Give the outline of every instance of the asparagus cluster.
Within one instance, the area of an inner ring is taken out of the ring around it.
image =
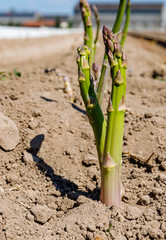
[[[96,25],[97,26],[95,39],[93,41],[93,34],[92,17],[91,10],[89,4],[86,0],[80,0],[80,8],[81,10],[84,27],[84,45],[86,45],[91,49],[91,53],[89,57],[89,60],[90,68],[93,68],[96,88],[96,93],[99,104],[102,105],[102,104],[106,90],[109,69],[108,58],[106,52],[104,55],[101,71],[97,71],[98,76],[96,80],[96,64],[97,63],[94,63],[96,51],[96,45],[98,40],[100,24],[100,20],[98,11],[96,6],[93,6],[93,10],[95,15]],[[112,31],[114,33],[118,32],[120,28],[125,10],[126,8],[126,18],[122,39],[122,45],[124,45],[124,43],[128,29],[130,12],[130,1],[128,0],[127,6],[126,7],[126,2],[127,0],[120,0],[120,1],[115,22]]]
[[[78,53],[79,55],[77,60],[78,66],[78,77],[82,99],[83,99],[87,114],[94,133],[101,173],[101,185],[100,200],[107,206],[116,205],[120,207],[121,203],[121,162],[123,138],[124,118],[125,113],[126,81],[126,67],[127,69],[126,57],[123,51],[120,43],[115,33],[118,32],[121,25],[126,5],[126,0],[120,0],[116,19],[113,27],[112,32],[105,26],[103,28],[103,38],[105,46],[105,52],[101,72],[96,64],[93,62],[94,58],[94,53],[96,49],[96,38],[94,43],[93,40],[93,33],[92,28],[91,13],[89,5],[86,0],[80,0],[80,4],[85,31],[84,42],[84,46],[78,48]],[[112,83],[111,93],[107,110],[107,121],[101,109],[101,105],[104,97],[104,93],[106,88],[108,71],[110,68],[110,75],[111,73]],[[126,19],[125,28],[128,29],[128,19]],[[97,9],[96,12],[96,21],[99,21]],[[127,13],[129,13],[129,0],[128,0],[127,9]],[[93,69],[93,78],[91,74],[91,69]],[[98,29],[97,31],[97,37],[98,35]],[[122,42],[124,44],[124,38]]]
[[[101,172],[101,191],[100,198],[103,203],[107,206],[115,205],[120,206],[121,198],[121,158],[122,152],[123,130],[125,109],[126,83],[126,57],[121,48],[118,38],[105,26],[103,28],[103,36],[105,47],[106,52],[110,66],[112,81],[112,90],[111,95],[109,101],[107,112],[107,122],[106,122],[95,92],[94,82],[91,76],[90,71],[89,59],[90,53],[90,49],[86,46],[78,48],[78,54],[79,54],[77,62],[78,64],[79,82],[82,98],[84,102],[89,120],[94,132],[98,154]]]

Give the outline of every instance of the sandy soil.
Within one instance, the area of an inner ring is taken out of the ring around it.
[[[125,126],[123,154],[122,181],[126,191],[122,201],[122,210],[115,207],[107,208],[98,201],[98,196],[100,185],[100,176],[93,134],[85,114],[78,86],[76,58],[77,54],[76,49],[82,42],[82,35],[71,35],[61,38],[61,36],[35,40],[0,40],[0,71],[12,71],[16,69],[23,74],[20,78],[13,75],[0,82],[0,111],[15,121],[20,133],[20,142],[13,151],[5,151],[0,148],[0,240],[63,240],[68,239],[75,240],[105,240],[110,239],[121,240],[166,239],[166,177],[165,173],[166,169],[166,86],[166,57],[166,49],[152,42],[129,37],[125,49],[128,58],[127,87],[127,110],[125,120]],[[44,73],[46,69],[56,68],[57,73],[66,75],[71,78],[73,94],[76,98],[76,102],[72,104],[63,90],[64,85],[60,76],[53,73]],[[98,47],[96,61],[100,66],[103,56],[103,47],[102,40]],[[105,113],[109,94],[109,85],[108,92],[102,109]]]

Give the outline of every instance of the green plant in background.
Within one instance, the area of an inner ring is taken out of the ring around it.
[[[86,0],[80,0],[80,4],[84,23],[85,35],[85,40],[91,38],[91,41],[87,42],[84,46],[78,48],[78,53],[79,55],[77,60],[78,66],[78,77],[81,95],[85,105],[88,117],[94,133],[101,173],[101,187],[100,200],[107,206],[116,205],[120,207],[121,205],[121,168],[122,152],[123,134],[125,109],[126,85],[126,70],[127,66],[126,61],[126,56],[122,50],[120,42],[116,34],[119,30],[121,25],[126,6],[126,0],[120,0],[116,19],[112,31],[110,31],[105,25],[103,28],[103,38],[105,46],[105,50],[103,63],[100,76],[98,67],[93,63],[94,79],[91,75],[92,59],[94,59],[94,45],[92,44],[93,36],[92,26],[90,17],[91,15],[89,5]],[[107,110],[107,121],[101,109],[102,100],[103,98],[107,80],[107,73],[110,68],[112,83],[111,94]],[[98,86],[95,82],[99,80]],[[87,31],[87,27],[92,28]]]
[[[12,75],[11,72],[7,72],[3,71],[4,72],[0,72],[0,80],[6,80],[6,78]]]
[[[121,41],[121,47],[123,48],[126,38],[127,34],[130,21],[130,17],[131,7],[130,0],[128,0],[126,10],[126,17],[124,27],[122,36]]]
[[[15,76],[21,77],[21,71],[20,73],[17,69],[13,69],[15,70],[13,71]]]

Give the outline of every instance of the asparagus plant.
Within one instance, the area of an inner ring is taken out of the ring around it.
[[[105,46],[105,50],[110,66],[112,81],[112,89],[107,111],[107,121],[106,121],[97,98],[94,88],[94,82],[91,76],[90,71],[89,56],[90,58],[91,53],[90,49],[86,46],[78,48],[78,53],[79,55],[77,60],[78,66],[78,77],[82,98],[84,102],[91,126],[92,126],[96,142],[96,144],[101,173],[101,191],[100,198],[103,203],[107,206],[116,205],[120,207],[121,201],[121,159],[122,151],[123,131],[125,107],[126,85],[126,58],[124,53],[122,52],[120,43],[116,35],[112,32],[105,26],[103,28],[103,37]]]
[[[114,25],[111,32],[105,25],[103,28],[103,38],[105,46],[105,50],[101,73],[98,67],[94,62],[94,55],[96,51],[96,44],[98,37],[100,20],[97,9],[94,8],[97,25],[96,37],[93,43],[93,33],[91,15],[91,11],[87,0],[80,0],[80,4],[85,33],[84,38],[84,46],[78,48],[78,57],[77,61],[78,65],[78,76],[81,94],[91,126],[92,126],[95,138],[101,174],[101,185],[100,200],[107,206],[116,205],[120,207],[121,203],[121,161],[123,137],[125,107],[126,87],[126,70],[127,66],[126,61],[126,57],[121,47],[124,43],[128,27],[130,14],[130,1],[128,0],[127,8],[126,5],[126,0],[120,0],[116,18]],[[111,73],[112,83],[111,93],[107,110],[107,121],[101,109],[101,107],[107,83],[107,76],[110,68],[110,75]],[[116,33],[119,31],[123,18],[123,17],[126,8],[126,18],[123,38],[122,36],[121,45]],[[91,74],[91,70],[93,70],[93,77]]]

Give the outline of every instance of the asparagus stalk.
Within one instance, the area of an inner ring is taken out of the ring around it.
[[[94,55],[94,49],[93,36],[93,32],[91,16],[91,12],[89,4],[87,1],[88,0],[80,0],[80,7],[82,15],[83,22],[84,26],[84,45],[86,45],[90,48],[92,53],[91,54],[89,57],[89,63],[91,69],[93,61]]]
[[[94,88],[93,81],[91,80],[90,71],[90,67],[88,62],[88,58],[90,54],[90,50],[86,46],[78,48],[78,53],[79,55],[77,60],[78,66],[78,78],[80,87],[81,95],[85,105],[88,117],[89,117],[89,121],[93,129],[93,130],[95,137],[98,155],[98,157],[100,165],[101,165],[102,158],[104,150],[105,137],[106,129],[106,122],[103,114],[97,99]]]
[[[123,48],[126,38],[128,30],[130,19],[130,15],[131,7],[130,0],[128,0],[126,8],[126,16],[124,28],[122,37],[121,42],[121,47]]]
[[[108,57],[106,53],[105,52],[102,65],[101,74],[98,86],[97,93],[97,97],[100,104],[102,104],[102,103],[104,96],[105,89],[107,85],[107,78],[109,69],[108,68]],[[117,33],[119,30],[123,19],[124,11],[125,13],[126,1],[128,0],[120,0],[120,1],[117,14],[116,19],[114,23],[112,30],[113,33]]]
[[[100,24],[100,20],[98,10],[96,6],[97,5],[93,5],[93,10],[95,15],[96,25],[96,34],[94,42],[94,59],[95,57],[96,49],[96,45],[98,40],[99,34]]]
[[[63,78],[64,86],[64,90],[68,95],[71,101],[73,101],[73,92],[71,86],[71,85],[69,77],[64,75]]]
[[[94,62],[92,66],[93,73],[94,77],[94,81],[93,84],[94,82],[95,93],[97,93],[97,89],[100,75],[100,71],[98,65]]]
[[[111,95],[108,106],[107,112],[108,116],[106,133],[105,146],[101,170],[101,191],[100,198],[103,203],[107,206],[116,205],[120,207],[121,205],[121,160],[122,150],[123,136],[124,120],[124,116],[126,108],[125,106],[126,86],[126,58],[124,53],[122,52],[120,44],[117,37],[105,26],[103,28],[103,35],[104,43],[106,47],[106,54],[107,54],[111,70],[112,84],[112,90]]]

